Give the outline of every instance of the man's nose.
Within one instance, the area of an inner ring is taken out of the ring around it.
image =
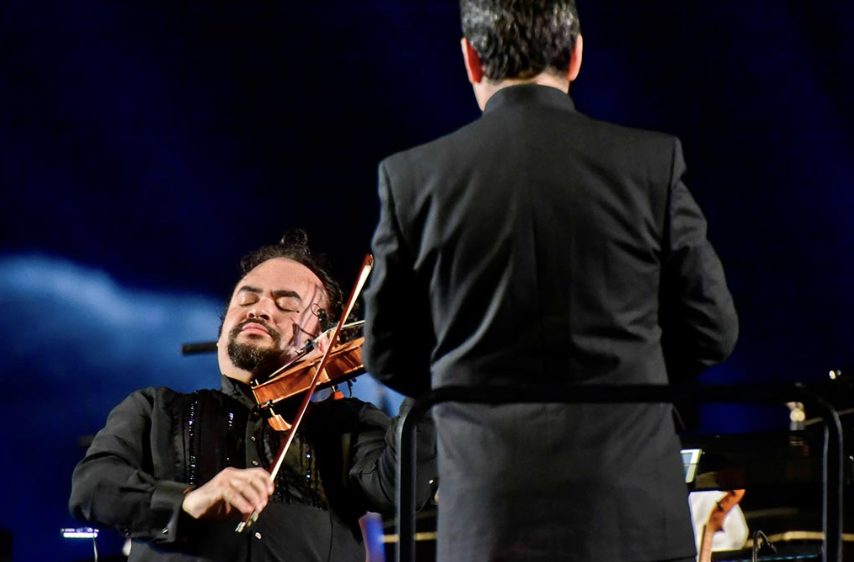
[[[248,318],[258,318],[267,321],[271,321],[273,317],[272,306],[275,306],[270,299],[264,299],[263,298],[252,306],[248,312]]]

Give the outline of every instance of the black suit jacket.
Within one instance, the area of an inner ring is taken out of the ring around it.
[[[387,385],[414,396],[433,386],[554,383],[647,384],[693,376],[729,355],[737,337],[737,319],[720,262],[707,239],[704,217],[683,182],[685,166],[677,138],[608,124],[582,116],[565,93],[551,87],[526,85],[501,89],[489,100],[481,119],[437,141],[388,158],[380,166],[381,217],[372,243],[376,263],[366,298],[367,339],[362,355],[369,371]],[[666,405],[505,406],[499,407],[448,405],[436,408],[440,459],[439,560],[650,560],[690,556],[694,550],[678,443]]]

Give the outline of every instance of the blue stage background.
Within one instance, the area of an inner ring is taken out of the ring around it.
[[[331,256],[343,285],[349,285],[367,251],[377,216],[376,169],[381,157],[452,131],[479,115],[461,63],[457,7],[451,1],[181,2],[83,0],[48,2],[9,0],[0,7],[0,354],[5,364],[2,395],[3,507],[0,526],[14,533],[14,561],[91,559],[91,543],[61,539],[60,528],[80,525],[67,514],[70,474],[83,452],[78,440],[99,430],[111,408],[135,388],[165,384],[180,390],[217,386],[218,374],[213,356],[181,357],[180,343],[215,339],[221,309],[236,277],[238,256],[298,225],[309,230],[317,248]],[[741,317],[742,337],[731,360],[703,376],[703,382],[820,381],[830,369],[854,365],[851,285],[854,248],[854,3],[825,0],[720,0],[716,2],[579,0],[585,44],[583,69],[571,92],[580,110],[593,117],[676,134],[684,141],[690,187],[710,220],[709,234],[723,260]],[[740,408],[726,405],[701,408],[698,422],[706,431],[750,431],[787,427],[786,407]],[[379,401],[381,390],[365,376],[355,384],[360,396]],[[118,536],[102,533],[102,556],[116,552]]]

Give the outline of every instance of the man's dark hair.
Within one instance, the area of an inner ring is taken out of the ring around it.
[[[324,255],[313,255],[308,245],[308,236],[306,232],[300,229],[294,229],[287,232],[282,238],[278,244],[267,245],[245,255],[240,261],[241,279],[257,266],[271,259],[278,258],[286,258],[298,262],[312,271],[322,282],[329,302],[328,309],[319,314],[321,328],[325,330],[337,324],[343,309],[343,297],[342,290],[329,271],[331,267]],[[342,341],[346,340],[342,333]]]
[[[580,25],[575,0],[461,0],[460,5],[463,33],[479,56],[485,76],[489,79],[496,81],[508,78],[530,78],[545,71],[560,75],[564,75],[569,66],[572,52],[580,32]]]

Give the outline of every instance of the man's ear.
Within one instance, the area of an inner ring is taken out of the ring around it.
[[[481,82],[483,78],[483,71],[480,58],[478,54],[468,41],[466,38],[462,38],[461,43],[465,66],[470,83],[477,84]]]
[[[583,38],[579,33],[574,46],[566,76],[570,82],[574,81],[577,77],[580,71],[582,61],[583,47]]]

